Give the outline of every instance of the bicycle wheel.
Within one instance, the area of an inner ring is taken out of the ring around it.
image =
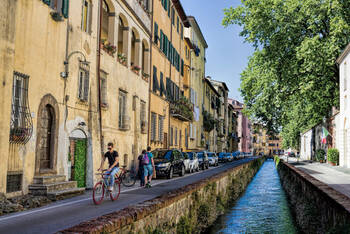
[[[96,183],[93,189],[93,201],[95,205],[100,205],[104,198],[105,188],[104,183],[101,181],[97,183]]]
[[[126,172],[122,175],[121,180],[122,184],[127,187],[131,187],[136,183],[136,179],[137,179],[136,173],[130,172],[132,171],[128,171]]]
[[[110,197],[112,201],[113,201],[117,200],[120,194],[120,183],[118,179],[116,179],[113,187],[113,191],[110,193]]]

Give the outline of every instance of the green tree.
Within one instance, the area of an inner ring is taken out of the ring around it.
[[[241,91],[246,107],[245,113],[252,119],[260,122],[266,126],[270,132],[281,132],[284,147],[298,148],[300,133],[318,123],[325,117],[329,115],[332,106],[339,106],[339,85],[338,70],[335,60],[350,40],[350,1],[344,0],[242,0],[241,5],[237,7],[224,10],[225,16],[223,20],[224,27],[233,24],[242,26],[241,36],[245,38],[246,42],[251,43],[255,46],[255,52],[249,60],[248,65],[241,75]]]

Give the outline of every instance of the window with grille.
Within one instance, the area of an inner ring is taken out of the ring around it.
[[[177,143],[178,132],[176,127],[175,130],[175,145],[177,145],[178,141]]]
[[[171,127],[170,130],[170,146],[173,146],[173,134],[174,136],[173,131],[173,127]]]
[[[151,113],[151,141],[155,141],[156,139],[156,115],[155,113]]]
[[[12,173],[7,175],[7,187],[6,192],[9,193],[14,192],[21,191],[22,187],[22,173]]]
[[[146,130],[147,126],[146,115],[146,102],[142,101],[141,100],[140,107],[140,116],[141,128],[141,132],[143,133],[147,133]]]
[[[84,32],[91,33],[91,23],[92,13],[91,4],[90,0],[83,0],[82,13],[82,23],[81,27]]]
[[[159,141],[162,142],[164,138],[164,118],[163,116],[159,116],[158,129],[158,133]]]
[[[118,101],[119,107],[118,112],[119,110],[118,121],[118,125],[120,129],[127,129],[127,115],[126,111],[127,99],[127,93],[121,90],[119,92],[119,96]]]
[[[32,131],[33,127],[32,120],[29,108],[28,97],[28,90],[29,76],[18,72],[14,72],[13,82],[12,99],[11,113],[10,132],[10,139],[9,139],[11,143],[27,143],[32,135]]]
[[[89,65],[82,62],[80,62],[79,71],[79,75],[78,82],[79,80],[78,89],[78,98],[82,101],[86,102],[88,101],[89,93]]]
[[[100,86],[101,90],[101,102],[102,106],[106,107],[108,106],[107,89],[107,73],[106,73],[102,71],[100,73],[100,78],[101,82]]]
[[[344,75],[343,73],[344,79],[344,91],[346,91],[347,87],[347,64],[348,63],[344,62],[344,70],[343,68]]]

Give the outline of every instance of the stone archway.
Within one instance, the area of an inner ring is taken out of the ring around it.
[[[38,112],[37,129],[36,152],[35,173],[36,175],[49,174],[56,174],[57,154],[58,129],[59,125],[59,109],[58,104],[56,100],[51,94],[46,94],[42,99],[39,106]]]

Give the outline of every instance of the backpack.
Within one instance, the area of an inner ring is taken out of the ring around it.
[[[145,154],[144,154],[141,161],[142,165],[148,165],[149,163],[149,157],[147,153]]]

